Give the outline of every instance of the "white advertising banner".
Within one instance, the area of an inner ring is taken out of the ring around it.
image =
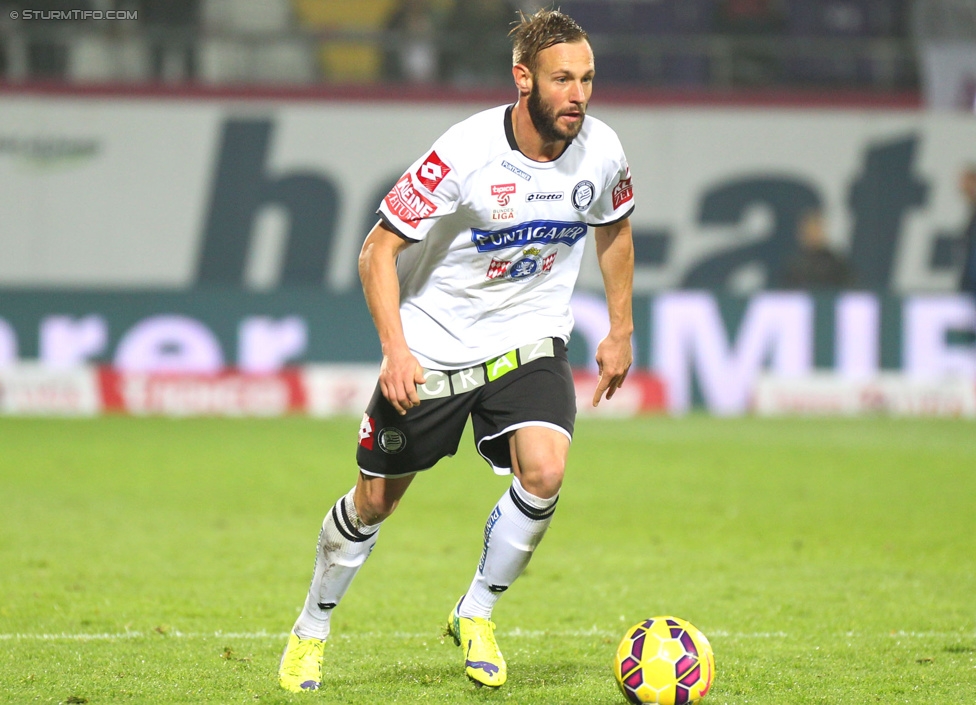
[[[858,415],[887,414],[898,416],[976,417],[976,384],[970,379],[956,378],[934,379],[919,379],[900,374],[887,373],[865,380],[850,380],[831,373],[818,373],[796,378],[762,375],[756,386],[752,409],[758,414],[766,416],[793,415]]]
[[[376,385],[379,373],[379,365],[310,365],[303,369],[303,381],[307,391],[308,413],[313,416],[324,417],[343,414],[358,416],[364,412],[371,398]]]
[[[102,409],[100,390],[95,370],[89,367],[76,367],[68,369],[55,369],[39,364],[22,363],[16,366],[0,367],[0,414],[51,416],[90,416],[99,413]]]
[[[5,94],[0,99],[0,286],[152,287],[181,288],[203,285],[232,285],[267,291],[283,285],[317,285],[339,293],[356,287],[356,256],[379,201],[400,174],[450,125],[488,105],[435,103],[247,100],[207,98],[45,97]],[[741,295],[776,286],[779,270],[795,246],[796,221],[812,208],[824,212],[832,244],[852,260],[861,287],[898,293],[952,291],[961,263],[951,255],[967,213],[956,187],[960,167],[976,160],[976,123],[971,116],[894,110],[646,107],[601,104],[597,91],[590,113],[608,122],[620,135],[632,168],[637,206],[633,219],[638,246],[636,292],[651,293],[673,288],[718,288]],[[581,281],[584,288],[600,289],[599,274],[591,251]]]

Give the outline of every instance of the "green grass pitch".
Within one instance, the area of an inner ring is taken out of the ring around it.
[[[299,696],[278,690],[275,671],[281,648],[308,586],[318,525],[331,503],[353,483],[357,419],[0,419],[0,702],[177,703],[577,703],[592,705],[623,703],[609,669],[615,644],[632,622],[668,613],[687,618],[709,635],[717,657],[717,680],[705,704],[976,703],[976,424],[960,421],[884,419],[774,420],[694,417],[580,421],[558,512],[528,571],[495,610],[499,642],[509,662],[509,682],[499,691],[478,690],[463,677],[460,651],[440,636],[447,613],[469,582],[480,553],[484,519],[507,485],[476,456],[467,436],[460,453],[417,479],[397,513],[385,524],[376,550],[334,616],[323,690]]]

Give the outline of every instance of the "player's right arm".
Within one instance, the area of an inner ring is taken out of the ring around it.
[[[396,258],[411,243],[391,230],[381,221],[375,225],[366,238],[359,257],[359,271],[367,304],[380,339],[383,356],[379,379],[380,388],[384,396],[401,415],[420,402],[415,386],[425,381],[422,368],[408,347],[404,334],[400,315],[399,284],[396,268]]]

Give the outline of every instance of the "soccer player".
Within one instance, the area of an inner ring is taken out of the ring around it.
[[[606,124],[586,115],[594,74],[594,58],[586,33],[567,15],[543,9],[514,27],[513,74],[519,101],[476,114],[449,129],[398,181],[378,209],[380,220],[365,239],[359,262],[364,292],[383,349],[378,384],[359,427],[357,484],[327,513],[320,532],[312,582],[302,612],[295,623],[279,667],[280,686],[295,692],[320,688],[323,652],[331,615],[374,546],[381,524],[395,509],[415,475],[456,452],[468,416],[472,419],[477,450],[497,473],[515,476],[486,521],[481,558],[469,588],[449,613],[447,632],[463,650],[465,674],[478,684],[496,687],[506,682],[507,667],[495,639],[492,607],[523,571],[550,524],[558,498],[575,421],[575,391],[565,347],[573,327],[570,301],[590,225],[605,286],[611,330],[595,351],[600,373],[592,404],[622,386],[631,364],[633,248],[629,219],[634,203],[629,166],[617,136]]]

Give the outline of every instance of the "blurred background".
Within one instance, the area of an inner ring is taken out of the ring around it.
[[[164,397],[188,411],[254,413],[251,375],[286,375],[277,400],[284,410],[358,413],[380,356],[358,284],[355,258],[380,201],[399,176],[448,126],[483,108],[514,100],[508,31],[518,9],[533,13],[542,3],[445,0],[6,0],[0,3],[0,412],[90,413],[108,408],[168,413]],[[716,413],[875,412],[976,414],[976,0],[571,0],[557,5],[587,29],[598,61],[591,112],[618,131],[632,164],[636,196],[635,344],[641,383],[614,413],[703,408]],[[590,252],[580,276],[572,361],[584,376],[606,324],[599,270]],[[159,373],[214,377],[191,393],[157,386]]]
[[[419,84],[462,87],[507,86],[510,46],[506,33],[517,8],[532,13],[543,3],[488,0],[56,0],[5,2],[2,15],[2,73],[7,82],[62,81],[70,84],[163,82],[169,84],[306,86]],[[976,38],[976,8],[965,0],[570,0],[557,5],[587,29],[600,62],[600,85],[642,89],[664,87],[704,89],[819,89],[893,94],[923,91],[930,106],[971,109],[976,95],[972,45]],[[51,19],[50,13],[93,13],[72,21]],[[25,10],[39,14],[13,19],[9,12]],[[112,19],[94,20],[94,13],[117,13]]]

